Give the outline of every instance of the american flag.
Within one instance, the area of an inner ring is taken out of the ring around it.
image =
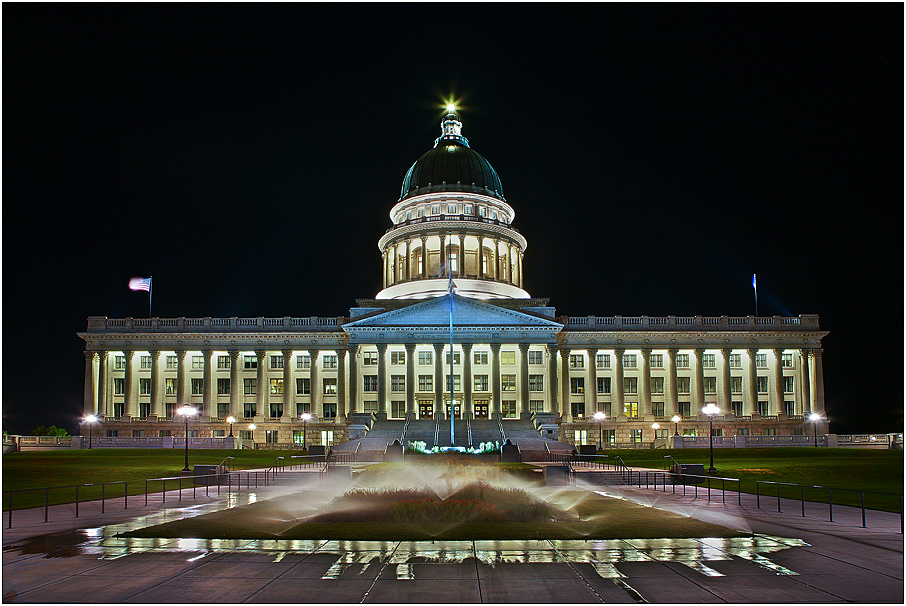
[[[130,290],[135,291],[144,291],[151,292],[151,278],[132,277],[129,282],[129,286]]]

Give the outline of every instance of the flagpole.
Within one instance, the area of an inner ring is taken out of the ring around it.
[[[757,301],[757,289],[756,274],[753,274],[753,287],[755,295],[755,314],[756,318],[758,316]]]
[[[149,320],[152,316],[151,306],[151,302],[153,283],[153,276],[149,276]]]

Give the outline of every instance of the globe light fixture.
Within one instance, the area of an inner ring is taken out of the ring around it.
[[[651,427],[654,432],[654,440],[658,439],[657,438],[657,432],[660,428],[660,424],[656,422],[651,425]]]
[[[236,420],[233,416],[229,416],[226,418],[226,422],[230,425],[230,430],[229,437],[233,437],[233,425],[236,421]]]
[[[818,448],[818,444],[817,435],[818,425],[821,419],[820,415],[816,413],[812,413],[809,418],[814,424],[814,446]]]
[[[93,425],[99,419],[94,415],[87,415],[84,420],[88,424],[89,428],[89,442],[88,449],[92,448]]]
[[[309,413],[303,413],[301,416],[303,423],[302,450],[307,450],[306,442],[307,430],[307,423],[313,416]]]
[[[599,450],[603,448],[603,422],[607,416],[603,412],[599,411],[594,413],[593,418],[598,421],[599,427],[599,437],[598,448]]]
[[[197,408],[190,406],[184,405],[176,410],[176,414],[184,417],[185,425],[185,465],[182,471],[185,474],[191,473],[189,466],[189,444],[188,425],[189,417],[194,417],[197,413]]]
[[[675,425],[675,434],[673,434],[677,436],[679,435],[678,430],[678,423],[682,420],[680,416],[678,415],[674,415],[671,420]]]
[[[720,410],[716,404],[712,403],[708,403],[701,411],[705,414],[709,416],[709,439],[710,465],[708,471],[711,475],[716,472],[713,462],[713,417],[718,414],[719,414]]]

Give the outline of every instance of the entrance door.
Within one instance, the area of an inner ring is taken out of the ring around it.
[[[453,412],[454,418],[461,418],[461,400],[453,400]],[[450,408],[450,400],[444,400],[444,417],[449,420]]]
[[[487,419],[489,414],[489,400],[475,400],[473,404],[474,408],[474,415],[475,419]]]
[[[433,419],[433,400],[419,400],[418,404],[419,419]]]

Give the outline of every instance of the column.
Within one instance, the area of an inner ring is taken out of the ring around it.
[[[128,351],[124,350],[123,353],[125,357],[124,388],[124,414],[133,416],[137,416],[136,403],[136,391],[133,386],[135,377],[134,368],[134,351]]]
[[[237,419],[243,419],[242,396],[244,392],[244,385],[239,375],[241,362],[240,350],[230,350],[228,352],[230,359],[230,415]]]
[[[406,252],[405,255],[405,278],[407,281],[411,279],[410,270],[411,244],[410,246],[411,239],[407,239],[405,243]]]
[[[773,380],[771,401],[769,405],[769,414],[776,415],[783,411],[783,396],[784,392],[783,387],[782,349],[772,349],[774,359]]]
[[[388,281],[387,262],[388,256],[386,248],[382,253],[382,258],[383,280],[384,285],[385,289],[389,285]]]
[[[650,370],[650,359],[651,349],[642,349],[640,352],[640,362],[639,395],[640,400],[639,405],[639,415],[647,420],[653,420],[653,413],[651,401],[650,386],[651,379]]]
[[[679,414],[677,387],[676,359],[677,349],[673,348],[667,348],[665,375],[665,416],[671,417],[675,414]],[[693,416],[697,415],[699,411],[690,411]]]
[[[808,352],[804,349],[799,349],[799,370],[800,398],[797,402],[797,406],[796,413],[807,416],[811,413],[810,384],[809,373]]]
[[[557,398],[558,394],[557,385],[557,365],[556,365],[558,345],[555,343],[547,343],[548,353],[548,398],[549,404],[546,411],[553,413],[557,411]]]
[[[187,403],[189,395],[188,386],[188,374],[186,369],[187,359],[187,350],[177,350],[176,353],[178,359],[177,366],[177,408]]]
[[[386,413],[387,409],[386,392],[387,394],[386,383],[386,356],[387,344],[377,344],[378,356],[378,390],[377,394],[378,404],[378,413]]]
[[[405,343],[406,359],[406,406],[405,411],[407,415],[414,412],[415,390],[415,366],[417,361],[416,356],[416,347],[415,343]]]
[[[572,422],[570,398],[571,390],[569,376],[569,357],[572,350],[568,349],[561,349],[560,355],[561,361],[561,418],[563,422]]]
[[[161,387],[160,359],[162,351],[158,350],[150,350],[151,362],[151,414],[162,416],[163,412],[162,405],[163,398],[162,397],[163,391]]]
[[[484,270],[483,257],[483,253],[484,245],[483,247],[484,236],[480,234],[477,236],[478,244],[478,255],[477,259],[478,263],[478,268],[477,274],[480,280],[485,275]]]
[[[213,360],[214,350],[208,350],[203,352],[204,357],[203,378],[203,410],[199,411],[199,415],[216,416],[216,390],[214,386]]]
[[[435,393],[434,412],[435,419],[440,419],[444,409],[443,402],[444,385],[443,376],[443,349],[444,345],[440,343],[433,344],[435,361],[435,372],[434,389]]]
[[[693,352],[695,367],[693,377],[694,383],[692,387],[693,400],[690,407],[694,410],[701,410],[704,406],[704,372],[703,361],[704,349],[695,349]]]
[[[350,369],[349,374],[349,409],[350,413],[358,412],[358,393],[357,389],[358,383],[357,356],[359,349],[359,344],[349,344],[347,347],[349,355],[349,365]]]
[[[529,343],[519,343],[521,371],[520,387],[521,393],[521,402],[520,419],[528,419],[530,415],[529,403],[530,399],[529,380],[529,366],[528,361]]]
[[[524,261],[524,252],[520,250],[518,253],[518,270],[519,280],[518,285],[520,288],[524,288],[524,275],[523,271]]]
[[[820,414],[825,414],[825,403],[823,373],[823,349],[810,350],[811,365],[810,363],[810,391],[812,403],[811,411]]]
[[[493,343],[490,345],[491,351],[491,375],[490,379],[492,384],[492,412],[499,417],[501,410],[500,385],[500,363],[499,356],[501,347],[501,343]]]
[[[338,422],[345,422],[347,406],[346,401],[346,382],[347,378],[346,371],[346,348],[338,348],[335,352],[338,360],[337,373],[337,416],[336,418]]]
[[[96,385],[94,367],[94,361],[96,356],[94,351],[85,350],[83,351],[85,358],[84,393],[83,402],[83,415],[96,414]]]
[[[753,348],[746,350],[748,359],[746,375],[745,395],[742,414],[745,416],[751,415],[753,411],[757,410],[757,373],[756,358],[757,350]],[[723,412],[730,412],[729,408],[728,410]]]
[[[611,399],[612,401],[612,408],[611,412],[614,417],[625,416],[625,407],[623,385],[623,358],[624,350],[618,348],[614,350],[614,380],[611,387],[612,391]]]
[[[464,419],[469,417],[472,413],[472,388],[471,361],[472,343],[465,343],[462,345],[464,358],[463,361],[463,389],[464,399],[462,411]]]
[[[269,413],[268,407],[269,403],[269,385],[267,384],[266,365],[266,350],[256,350],[255,353],[257,357],[257,381],[256,404],[256,414],[267,417]]]
[[[731,351],[730,349],[720,349],[720,356],[721,373],[718,388],[718,400],[717,404],[721,411],[729,410],[731,401],[730,384],[730,363],[729,359]],[[701,414],[700,410],[695,412],[695,414]]]
[[[457,235],[459,251],[459,265],[456,274],[459,278],[467,275],[466,266],[466,259],[464,241],[464,237],[460,231],[455,235]]]
[[[501,270],[500,265],[499,242],[499,238],[495,237],[494,242],[494,249],[495,267],[494,278],[499,281]]]
[[[295,409],[294,405],[295,399],[295,391],[293,355],[293,350],[286,349],[281,352],[283,356],[283,416],[295,417]],[[339,389],[339,379],[338,381],[338,391]]]
[[[507,268],[508,280],[510,284],[515,284],[515,265],[513,261],[513,248],[511,243],[508,243],[507,248]]]
[[[440,240],[440,264],[439,273],[440,277],[444,277],[444,267],[446,264],[446,260],[447,256],[446,251],[446,235],[442,234],[439,236]]]
[[[107,351],[98,351],[98,404],[97,415],[108,416],[108,382],[109,378],[108,365],[109,359]]]
[[[323,414],[323,410],[321,406],[322,400],[321,394],[322,389],[319,383],[319,350],[313,349],[308,350],[310,358],[310,413],[319,417]]]

